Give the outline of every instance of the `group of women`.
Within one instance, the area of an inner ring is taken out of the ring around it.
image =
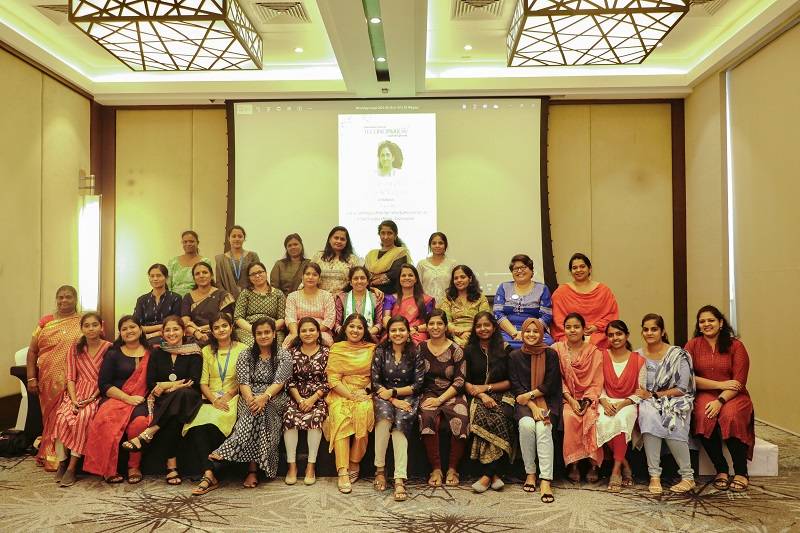
[[[258,486],[260,469],[269,478],[276,477],[282,441],[288,464],[286,484],[298,482],[297,449],[301,430],[307,434],[308,458],[302,482],[309,486],[316,481],[315,463],[323,435],[334,454],[340,492],[349,493],[359,476],[370,432],[375,432],[375,489],[387,490],[386,454],[391,440],[394,457],[394,500],[406,500],[408,441],[417,427],[431,467],[430,486],[458,486],[460,464],[465,455],[479,463],[481,476],[471,487],[477,493],[503,488],[502,471],[521,452],[527,476],[522,489],[553,503],[552,482],[558,444],[570,480],[596,482],[605,455],[614,461],[607,490],[617,492],[634,483],[626,455],[630,444],[646,451],[651,493],[661,493],[661,448],[674,456],[681,480],[670,488],[679,494],[695,487],[688,449],[696,440],[703,444],[718,471],[713,485],[720,490],[747,490],[747,463],[754,446],[753,407],[746,389],[749,362],[747,352],[720,311],[711,305],[699,309],[694,338],[683,348],[669,344],[662,316],[648,313],[641,321],[643,348],[632,352],[629,327],[618,318],[617,302],[609,288],[591,279],[590,258],[578,253],[569,258],[570,281],[553,292],[533,278],[533,261],[524,253],[513,256],[508,267],[513,279],[499,286],[491,308],[472,269],[446,258],[447,237],[439,231],[429,239],[431,255],[414,268],[393,221],[383,221],[378,228],[382,248],[370,251],[363,264],[354,253],[346,228],[332,228],[324,249],[308,261],[298,234],[285,238],[286,255],[268,272],[255,253],[244,250],[245,230],[235,225],[229,233],[230,251],[215,257],[216,283],[211,263],[199,254],[197,233],[182,234],[184,254],[147,270],[152,290],[138,299],[133,314],[120,318],[115,343],[104,341],[98,313],[77,314],[75,289],[65,286],[56,291],[57,312],[39,320],[28,353],[28,389],[39,396],[45,424],[37,458],[62,486],[73,485],[80,456],[85,471],[103,476],[110,483],[121,482],[119,448],[127,452],[127,482],[140,482],[143,450],[164,462],[167,484],[181,484],[179,450],[200,450],[203,477],[192,493],[199,496],[219,487],[219,474],[229,462],[248,465],[244,487]],[[733,460],[733,478],[722,452],[723,441]]]

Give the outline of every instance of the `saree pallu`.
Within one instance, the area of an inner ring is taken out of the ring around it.
[[[117,474],[117,467],[120,442],[128,425],[135,406],[114,398],[109,398],[101,404],[90,425],[88,438],[86,443],[83,469],[88,472],[107,477]],[[140,363],[122,387],[123,392],[131,396],[145,396],[147,391],[146,375],[150,352],[146,352]]]
[[[508,391],[501,393],[487,393],[497,404],[496,408],[488,409],[479,398],[473,398],[470,405],[470,432],[474,435],[470,451],[470,458],[478,460],[483,464],[489,464],[501,458],[504,453],[508,455],[512,464],[516,456],[516,423],[513,416],[515,399]]]
[[[374,428],[374,413],[372,397],[368,396],[362,401],[351,400],[339,395],[335,388],[342,383],[352,392],[369,390],[371,383],[371,369],[375,345],[371,343],[356,345],[346,341],[333,344],[330,349],[326,371],[330,390],[326,398],[329,414],[322,427],[325,437],[329,443],[329,451],[333,452],[335,441],[353,435],[360,438],[365,436]]]
[[[58,319],[50,315],[42,318],[33,334],[36,339],[39,350],[36,363],[38,371],[39,400],[42,414],[43,431],[36,461],[44,466],[47,471],[56,471],[58,464],[55,449],[56,414],[66,387],[66,375],[67,357],[70,350],[80,337],[80,316],[76,316]]]
[[[425,323],[427,317],[433,310],[435,306],[435,302],[433,298],[427,295],[423,295],[424,309],[425,316],[421,316],[414,297],[406,297],[404,298],[400,295],[387,295],[384,300],[384,312],[389,311],[391,317],[401,315],[407,319],[410,327],[417,327]],[[412,335],[412,340],[416,346],[427,340],[428,336],[427,332],[422,332],[418,331]]]
[[[210,321],[220,312],[228,312],[232,315],[234,310],[235,300],[226,290],[220,289],[216,289],[200,301],[195,301],[192,296],[191,292],[187,294],[183,297],[182,308],[181,312],[183,316],[189,316],[194,323],[204,332],[210,335],[211,326]],[[204,347],[209,342],[199,344]]]

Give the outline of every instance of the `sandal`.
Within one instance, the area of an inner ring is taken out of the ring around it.
[[[116,474],[109,477],[105,478],[105,482],[109,484],[116,484],[121,483],[124,481],[124,477],[119,474]]]
[[[659,495],[663,493],[663,489],[661,483],[660,478],[652,477],[650,481],[648,489],[651,494],[655,494]]]
[[[145,430],[136,437],[122,443],[122,447],[127,450],[130,451],[138,452],[142,451],[145,447],[151,443],[154,437],[147,432],[147,430]]]
[[[440,469],[434,469],[431,473],[428,481],[428,485],[432,487],[440,487],[442,484],[442,473]]]
[[[555,500],[554,495],[551,493],[543,493],[540,498],[542,502],[546,504],[550,504],[554,502]]]
[[[220,483],[216,480],[213,480],[208,477],[204,475],[201,479],[198,485],[192,492],[192,496],[199,496],[204,495],[218,488]]]
[[[459,486],[460,482],[460,478],[458,472],[452,469],[448,469],[446,478],[445,485],[449,487],[455,487]]]
[[[352,490],[350,479],[350,472],[344,472],[338,474],[337,486],[339,491],[344,494],[349,494]]]
[[[715,489],[722,491],[728,490],[730,483],[729,474],[722,472],[724,473],[718,473],[713,481],[713,485]]]
[[[634,482],[632,470],[628,464],[623,464],[622,471],[622,487],[632,487],[634,484]]]
[[[132,474],[129,470],[128,477],[128,484],[137,484],[142,481],[143,477],[141,472],[139,471],[134,471]]]
[[[739,493],[744,492],[748,489],[749,481],[747,477],[740,475],[735,475],[733,479],[729,484],[729,490],[732,492]]]
[[[76,471],[74,470],[67,470],[62,478],[60,483],[60,487],[69,487],[75,484],[76,480],[77,482]]]
[[[621,492],[622,486],[623,486],[622,477],[619,475],[611,475],[608,487],[608,492],[617,493]]]
[[[537,480],[535,475],[530,475],[532,476],[528,476],[533,478],[533,482],[528,481],[527,477],[526,480],[524,484],[523,485],[523,491],[526,492],[532,493],[536,491],[536,488]]]
[[[248,474],[245,479],[243,483],[243,487],[249,489],[257,487],[259,483],[258,478],[258,470],[253,471],[248,471]]]
[[[688,492],[695,488],[695,483],[693,480],[689,480],[683,479],[678,483],[672,486],[670,489],[671,492],[680,494]]]
[[[356,464],[357,466],[355,470],[348,469],[348,474],[349,480],[351,484],[355,483],[359,478],[360,472],[360,466],[357,462]]]
[[[578,467],[577,463],[572,463],[569,467],[567,476],[570,481],[574,483],[580,483],[580,471]]]
[[[405,487],[404,481],[401,479],[395,479],[394,496],[394,501],[399,502],[407,500],[407,493]]]
[[[376,471],[375,478],[373,482],[373,486],[377,491],[382,492],[386,490],[387,481],[386,480],[385,473],[384,469],[380,469]]]
[[[55,473],[54,481],[58,484],[60,483],[66,472],[70,460],[66,460],[59,463],[59,466]]]
[[[179,485],[183,482],[178,472],[177,468],[168,468],[165,479],[167,484],[175,486]]]

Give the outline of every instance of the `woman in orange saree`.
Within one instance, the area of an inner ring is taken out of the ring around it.
[[[27,389],[30,394],[38,394],[42,416],[43,431],[37,457],[37,464],[44,466],[46,471],[55,472],[59,465],[55,448],[55,431],[56,413],[66,387],[66,366],[67,356],[71,348],[81,336],[80,317],[77,311],[77,291],[73,287],[66,285],[59,288],[56,293],[56,313],[42,317],[33,333],[27,356]]]

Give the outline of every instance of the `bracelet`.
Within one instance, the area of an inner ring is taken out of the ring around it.
[[[27,378],[26,382],[38,381],[38,378],[36,377],[30,377],[32,378]]]
[[[728,401],[723,397],[721,395],[717,397],[717,400],[723,405]]]
[[[487,393],[491,393],[492,391],[492,386],[493,385],[489,384],[486,391]]]
[[[266,392],[264,393],[267,398],[267,401],[269,401],[271,400],[273,396],[269,393]]]

